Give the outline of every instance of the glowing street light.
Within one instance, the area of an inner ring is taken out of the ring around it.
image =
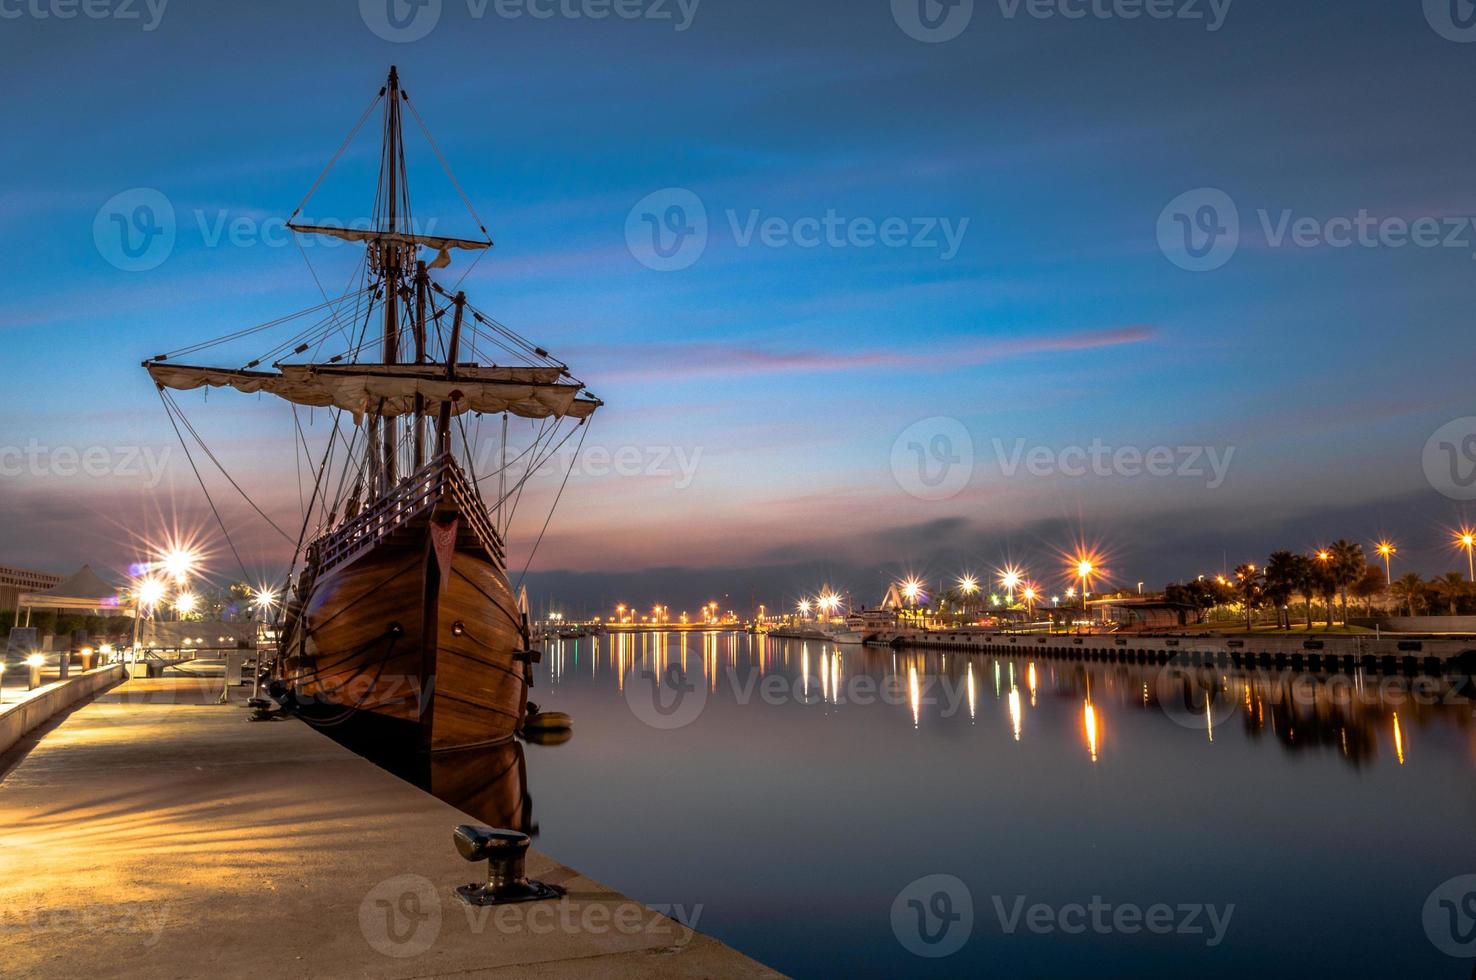
[[[141,580],[135,588],[136,602],[143,610],[151,610],[158,606],[167,593],[167,585],[160,579],[151,577]]]
[[[1004,589],[1007,597],[1012,600],[1016,589],[1020,584],[1022,580],[1022,575],[1018,570],[1012,567],[1007,567],[1002,573],[1000,579],[1000,584]]]
[[[801,599],[798,604],[798,610],[803,618],[808,618],[812,608],[812,605],[809,599]]]
[[[972,595],[977,593],[980,589],[979,583],[975,577],[971,575],[964,575],[959,580],[959,589],[965,595]]]
[[[159,563],[165,572],[177,583],[181,584],[185,583],[199,562],[198,556],[189,550],[176,547],[167,552]]]
[[[174,602],[173,607],[176,612],[181,615],[187,615],[193,612],[198,606],[198,597],[194,594],[190,592],[185,592],[177,596]]]
[[[1376,552],[1385,559],[1386,567],[1386,585],[1392,585],[1391,559],[1393,555],[1397,554],[1398,549],[1393,543],[1387,540],[1381,540],[1376,547]]]
[[[1021,596],[1025,601],[1030,614],[1033,616],[1035,603],[1038,596],[1036,589],[1032,586],[1027,586],[1021,591]]]
[[[277,593],[273,590],[269,588],[263,588],[256,591],[252,600],[253,604],[265,614],[275,607],[278,599]]]
[[[1473,562],[1473,547],[1476,547],[1476,531],[1463,527],[1456,537],[1456,544],[1465,549],[1468,557],[1468,577],[1471,582],[1476,582],[1476,562]]]

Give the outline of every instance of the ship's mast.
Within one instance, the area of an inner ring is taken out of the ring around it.
[[[386,218],[388,231],[392,234],[398,232],[401,152],[400,145],[400,94],[397,67],[391,66],[387,85],[385,155],[387,198]],[[385,284],[383,358],[385,364],[398,363],[399,333],[399,293],[401,282],[401,246],[398,241],[382,241],[383,280]],[[383,421],[382,444],[382,492],[389,492],[398,481],[397,465],[398,419],[387,418]]]

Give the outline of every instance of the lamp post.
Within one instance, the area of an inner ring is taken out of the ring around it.
[[[1391,560],[1393,555],[1397,554],[1397,547],[1391,542],[1386,540],[1382,540],[1376,545],[1376,550],[1379,555],[1383,557],[1386,565],[1386,586],[1391,585],[1392,581]]]
[[[1476,547],[1476,532],[1463,528],[1457,538],[1457,544],[1466,551],[1468,559],[1468,580],[1476,584],[1476,561],[1473,561],[1473,547]]]
[[[42,654],[37,653],[29,655],[25,662],[29,669],[28,684],[28,690],[34,690],[41,682],[41,673],[45,660]]]
[[[1077,563],[1077,574],[1081,581],[1081,589],[1082,611],[1086,612],[1086,602],[1089,580],[1094,571],[1094,565],[1090,560],[1082,558]]]

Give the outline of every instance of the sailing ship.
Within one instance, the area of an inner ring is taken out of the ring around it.
[[[300,217],[313,189],[286,223],[298,235],[328,235],[365,248],[356,285],[340,298],[221,339],[222,344],[305,317],[319,317],[283,343],[237,367],[210,367],[175,360],[213,345],[201,344],[143,362],[173,419],[183,420],[172,392],[218,387],[272,395],[298,406],[330,409],[334,424],[297,540],[287,593],[278,614],[276,656],[264,671],[269,692],[319,727],[364,720],[419,750],[434,751],[504,743],[522,728],[529,711],[528,693],[536,654],[525,606],[510,588],[504,538],[514,496],[528,476],[509,489],[508,417],[538,420],[537,441],[525,452],[529,475],[549,457],[561,422],[582,427],[600,403],[563,363],[470,304],[464,291],[437,281],[453,250],[481,255],[493,243],[437,147],[435,152],[483,235],[476,238],[423,235],[413,229],[402,122],[407,109],[421,121],[393,69],[343,147],[383,103],[379,179],[368,227],[315,224]],[[476,476],[478,439],[467,432],[467,419],[502,416],[502,461],[493,475]],[[482,495],[481,484],[496,474],[500,493],[491,507]],[[337,337],[348,345],[323,356]]]

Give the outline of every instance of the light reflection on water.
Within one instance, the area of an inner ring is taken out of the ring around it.
[[[645,901],[703,903],[702,929],[789,973],[1061,975],[1090,964],[1101,975],[1222,975],[1399,971],[1423,975],[1467,975],[1427,941],[1419,913],[1430,889],[1456,874],[1476,872],[1469,830],[1476,806],[1470,786],[1476,743],[1470,705],[1459,698],[1417,698],[1409,680],[1359,675],[1325,678],[868,648],[712,632],[620,635],[548,643],[532,697],[544,707],[573,714],[576,734],[566,746],[529,748],[530,786],[540,805],[541,849]],[[1223,942],[1211,950],[1200,937],[1009,932],[997,912],[1022,894],[1030,901],[1234,902],[1235,919]],[[936,871],[959,876],[972,892],[975,920],[971,941],[946,960],[924,960],[908,953],[894,937],[888,910],[901,887]],[[679,728],[653,728],[637,710],[662,675],[702,693],[701,709]]]

